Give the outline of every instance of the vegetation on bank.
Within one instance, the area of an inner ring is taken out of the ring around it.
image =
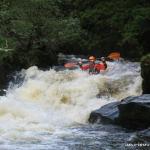
[[[147,0],[85,0],[27,0],[0,0],[0,48],[13,49],[12,51],[4,53],[5,52],[0,52],[0,64],[7,64],[9,69],[13,69],[25,67],[26,68],[33,65],[37,65],[41,67],[47,67],[57,62],[57,54],[60,52],[67,53],[82,54],[106,55],[114,50],[115,51],[120,51],[123,57],[134,58],[139,58],[144,55],[147,54],[150,48],[150,37],[149,39],[150,31],[150,2]]]

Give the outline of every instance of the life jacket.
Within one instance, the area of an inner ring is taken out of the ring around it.
[[[95,68],[100,71],[102,70],[106,70],[107,67],[106,64],[102,63],[98,63],[100,64],[97,64],[96,63]]]
[[[92,74],[97,74],[101,72],[99,71],[103,71],[106,70],[107,66],[107,64],[105,63],[100,63],[98,64],[93,63],[89,64],[81,66],[79,67],[83,70],[89,70],[89,73]]]
[[[83,70],[89,70],[89,74],[98,74],[99,72],[99,71],[96,67],[97,64],[93,63],[89,63],[89,64],[81,66],[79,67]]]
[[[96,68],[96,64],[95,63],[91,63],[90,65],[89,63],[89,74],[98,74],[99,72],[100,71]]]
[[[83,65],[79,67],[83,70],[88,70],[89,68],[89,63],[88,65]]]

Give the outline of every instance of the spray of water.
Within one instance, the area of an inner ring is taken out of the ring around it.
[[[7,92],[6,96],[0,97],[0,131],[2,139],[12,138],[14,139],[21,138],[25,139],[29,137],[30,133],[32,133],[32,138],[37,138],[33,133],[33,131],[40,132],[47,132],[51,133],[56,132],[57,129],[72,126],[78,124],[83,124],[87,123],[88,118],[91,111],[96,109],[110,102],[118,100],[131,95],[141,95],[141,86],[140,67],[138,63],[134,63],[126,62],[122,63],[116,62],[108,63],[108,69],[105,73],[98,75],[90,75],[86,72],[84,72],[79,69],[73,70],[55,71],[54,69],[50,69],[46,71],[39,70],[36,66],[31,67],[26,70],[22,70],[21,74],[25,77],[21,85],[14,85],[9,88]]]

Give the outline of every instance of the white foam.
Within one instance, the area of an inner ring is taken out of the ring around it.
[[[68,70],[57,72],[52,69],[45,71],[40,70],[35,66],[31,67],[27,70],[23,70],[22,73],[25,77],[23,84],[19,87],[15,86],[7,91],[7,95],[0,97],[0,132],[3,137],[8,138],[9,137],[14,138],[19,135],[20,132],[45,131],[52,133],[56,130],[60,128],[64,128],[68,126],[71,126],[77,123],[83,124],[87,123],[88,118],[91,111],[97,109],[106,104],[115,100],[119,100],[125,97],[132,95],[141,95],[141,80],[140,73],[137,68],[139,68],[139,64],[136,64],[133,68],[133,63],[127,63],[123,64],[119,63],[108,63],[108,72],[98,75],[91,75],[78,69],[72,71]]]

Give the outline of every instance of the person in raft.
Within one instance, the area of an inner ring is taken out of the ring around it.
[[[101,72],[102,71],[106,70],[107,66],[106,62],[104,57],[101,57],[101,62],[99,63],[94,62],[96,61],[96,58],[94,56],[90,56],[89,59],[89,64],[85,65],[84,66],[80,60],[79,65],[82,70],[89,70],[89,74],[97,74]]]

